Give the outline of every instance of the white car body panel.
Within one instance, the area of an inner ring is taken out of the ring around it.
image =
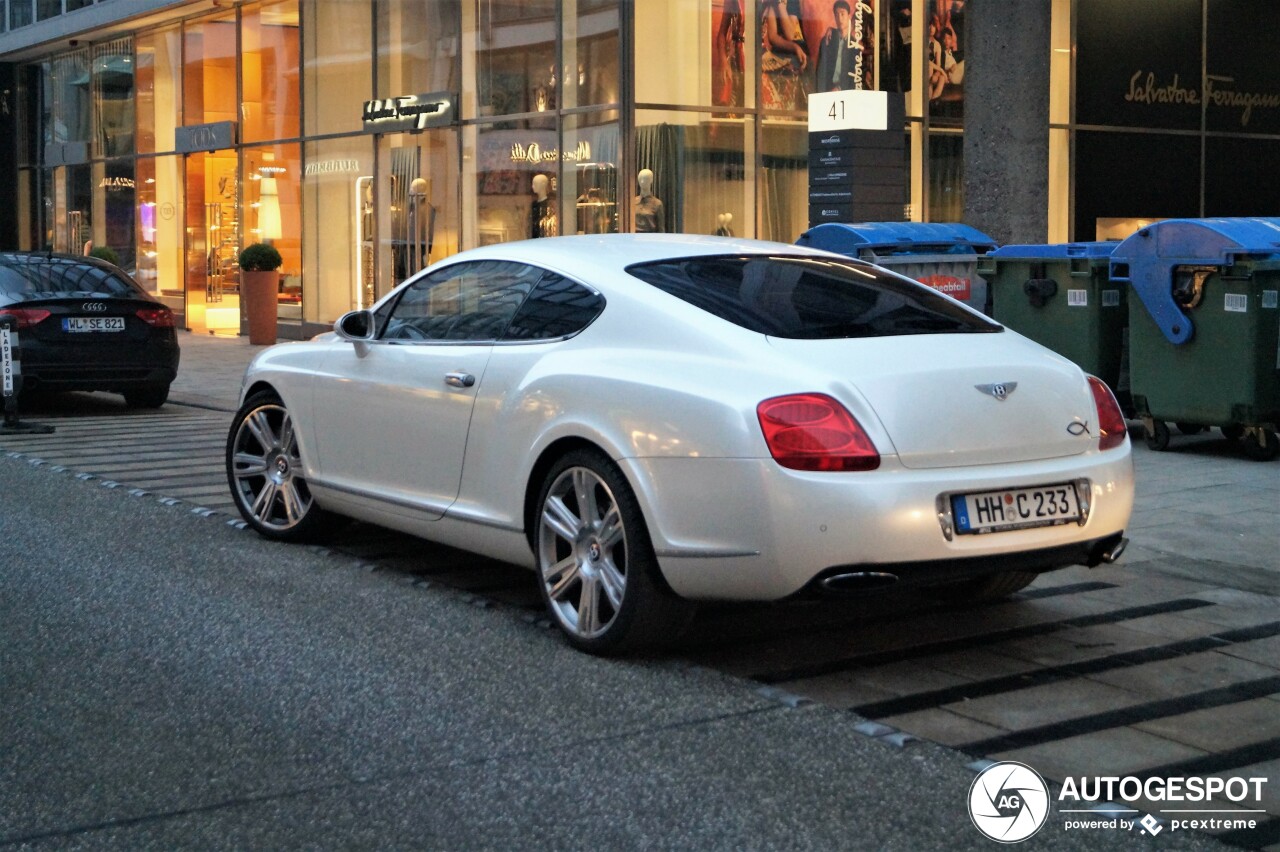
[[[593,444],[618,463],[640,502],[664,576],[677,593],[697,599],[776,599],[796,592],[823,570],[841,565],[884,565],[1004,554],[1096,540],[1124,530],[1134,494],[1129,444],[1099,452],[1096,407],[1079,368],[1011,331],[812,341],[771,339],[712,316],[621,271],[631,263],[672,256],[767,252],[831,257],[796,247],[717,238],[618,236],[524,242],[458,254],[446,264],[484,257],[539,265],[600,290],[608,306],[586,330],[565,340],[484,344],[352,342],[333,335],[267,349],[248,367],[243,395],[262,385],[275,388],[296,420],[305,472],[317,502],[326,508],[517,564],[534,566],[524,528],[528,494],[541,486],[531,478],[541,455],[562,440]],[[767,397],[817,391],[837,398],[861,424],[883,457],[877,471],[812,474],[783,468],[771,458],[755,410]],[[944,537],[936,503],[942,493],[1050,484],[1088,478],[1093,502],[1087,523],[969,536]],[[467,390],[445,386],[442,375],[454,369],[472,373],[477,383]],[[1014,382],[1018,385],[1002,402],[974,385]],[[1090,426],[1084,435],[1067,431],[1076,421]]]

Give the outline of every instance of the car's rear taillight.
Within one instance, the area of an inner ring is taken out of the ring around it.
[[[1121,445],[1127,436],[1127,426],[1120,407],[1108,386],[1099,377],[1087,376],[1097,410],[1100,439],[1099,450],[1107,450]]]
[[[11,316],[17,319],[17,326],[18,330],[29,328],[43,321],[51,315],[50,311],[38,308],[4,308],[0,310],[0,315]]]
[[[175,325],[172,311],[168,308],[163,306],[156,308],[147,308],[136,310],[136,315],[145,322],[153,327],[164,328],[171,328]]]
[[[871,440],[856,419],[835,399],[824,394],[804,393],[767,399],[757,406],[757,415],[768,447],[774,459],[785,468],[809,471],[866,471],[876,469],[880,463],[880,456]]]

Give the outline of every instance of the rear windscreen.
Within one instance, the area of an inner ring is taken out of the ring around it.
[[[147,298],[145,292],[124,275],[96,265],[69,258],[34,256],[10,256],[0,258],[0,294],[12,299],[37,298],[62,294],[96,294],[132,298]]]
[[[971,312],[951,298],[873,266],[852,261],[798,256],[717,256],[666,260],[629,266],[628,273],[723,320],[766,335],[794,339],[817,339],[875,337],[921,334],[999,332],[1003,327]]]

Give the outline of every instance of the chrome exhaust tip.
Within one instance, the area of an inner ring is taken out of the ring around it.
[[[1122,537],[1114,546],[1100,556],[1103,563],[1110,564],[1116,562],[1126,550],[1129,540]]]
[[[897,575],[885,572],[849,572],[830,575],[820,581],[821,588],[828,593],[837,594],[848,594],[891,586],[897,583],[899,579]]]
[[[1127,547],[1129,540],[1120,534],[1111,539],[1098,543],[1093,550],[1087,563],[1087,567],[1095,567],[1101,564],[1112,564],[1119,559]]]

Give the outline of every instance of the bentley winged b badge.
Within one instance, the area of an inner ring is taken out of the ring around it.
[[[1003,382],[998,383],[974,385],[976,389],[985,394],[992,396],[999,401],[1004,401],[1007,397],[1013,393],[1017,386],[1017,382]]]

